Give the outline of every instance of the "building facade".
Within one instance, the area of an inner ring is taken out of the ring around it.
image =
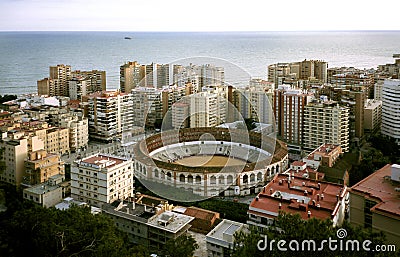
[[[252,202],[249,207],[247,224],[262,228],[266,228],[271,225],[278,216],[281,211],[294,214],[299,214],[302,219],[306,220],[314,217],[318,219],[331,219],[334,226],[340,226],[343,222],[345,218],[346,212],[349,202],[349,193],[346,186],[327,182],[313,180],[302,177],[294,176],[290,174],[277,174],[272,181],[270,181]]]
[[[206,239],[207,255],[208,257],[221,256],[221,257],[226,256],[231,256],[234,248],[235,239],[234,234],[242,231],[249,234],[248,225],[242,223],[229,220],[223,219],[221,223],[220,223],[212,230],[206,235]]]
[[[340,145],[344,152],[349,152],[349,109],[346,107],[341,107],[336,101],[330,101],[326,100],[314,101],[305,106],[304,113],[303,147],[307,151],[311,151],[319,147],[321,144],[328,143]]]
[[[23,185],[29,186],[38,184],[43,183],[49,180],[52,176],[60,175],[64,176],[65,173],[64,168],[64,162],[60,160],[60,155],[48,153],[44,150],[39,150],[28,153],[28,157],[25,161],[25,174],[23,181]]]
[[[130,130],[134,127],[134,114],[132,94],[121,93],[117,91],[104,91],[92,94],[88,96],[88,104],[89,136],[94,139],[97,140],[110,142],[120,136],[122,132]]]
[[[400,79],[389,79],[385,81],[383,86],[382,101],[382,120],[381,133],[396,140],[396,141],[400,146],[400,84]]]
[[[301,146],[303,143],[303,137],[304,133],[303,129],[304,121],[304,111],[305,107],[314,97],[312,93],[309,93],[300,89],[294,89],[288,86],[279,86],[277,90],[275,90],[274,95],[273,107],[274,115],[276,120],[277,134],[290,145],[297,145]]]
[[[351,187],[350,194],[350,223],[354,225],[370,228],[374,231],[382,231],[386,236],[386,242],[389,244],[393,244],[400,245],[400,213],[399,209],[400,203],[399,196],[400,176],[400,165],[396,164],[391,165],[389,164],[379,170],[373,173],[369,176]]]
[[[364,113],[364,132],[370,134],[376,133],[380,130],[382,121],[382,101],[370,99],[367,99],[365,106]]]
[[[75,161],[71,169],[71,197],[77,200],[82,201],[94,206],[100,207],[106,203],[111,203],[118,199],[122,200],[133,196],[134,187],[133,172],[133,162],[125,158],[101,154],[97,154]]]

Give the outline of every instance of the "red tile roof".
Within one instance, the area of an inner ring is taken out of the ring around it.
[[[388,215],[395,215],[398,219],[400,215],[400,192],[396,192],[396,188],[400,188],[400,183],[392,181],[390,177],[391,175],[391,166],[392,165],[388,164],[382,168],[356,184],[351,188],[351,192],[365,197],[378,202],[379,203],[371,208],[371,211],[378,212],[382,212]]]
[[[112,168],[112,167],[120,164],[127,160],[113,156],[111,156],[99,154],[97,155],[91,156],[84,159],[82,159],[81,163],[91,164],[99,166],[102,164],[105,164],[105,168]]]
[[[331,218],[338,213],[339,202],[347,194],[347,188],[341,185],[327,182],[320,182],[298,177],[292,178],[290,184],[288,184],[288,180],[289,176],[285,174],[277,174],[272,181],[265,186],[263,191],[250,203],[249,213],[267,217],[274,217],[281,211],[292,213],[299,213],[303,219],[308,219],[308,211],[311,211],[311,217],[323,219]],[[340,198],[338,202],[337,196]]]

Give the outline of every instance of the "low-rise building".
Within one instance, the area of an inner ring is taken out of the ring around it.
[[[308,155],[307,157],[303,158],[303,162],[307,163],[307,166],[309,166],[317,170],[320,165],[328,167],[332,167],[343,153],[341,145],[324,143],[317,148]]]
[[[375,231],[382,231],[386,236],[386,242],[390,244],[395,243],[399,248],[400,244],[400,165],[396,164],[391,165],[389,164],[379,170],[373,173],[369,176],[351,187],[350,192],[350,224],[357,225],[367,228],[371,228]]]
[[[191,226],[190,230],[193,231],[206,234],[207,233],[212,229],[216,222],[220,217],[220,214],[216,212],[204,209],[191,206],[192,207],[184,207],[178,206],[173,209],[174,212],[180,213],[196,218],[191,222]]]
[[[114,222],[117,228],[127,234],[130,241],[134,243],[142,245],[149,249],[156,250],[161,250],[165,243],[170,240],[174,240],[188,231],[191,225],[190,224],[194,218],[186,215],[173,212],[169,210],[167,201],[155,201],[157,204],[148,205],[144,203],[143,200],[122,201],[118,201],[117,204],[104,204],[102,207],[102,213],[110,217]]]
[[[215,227],[215,228],[208,233],[206,237],[207,249],[207,253],[209,257],[218,256],[231,256],[232,251],[234,247],[234,237],[235,233],[242,231],[248,231],[248,225],[241,223],[225,219]]]
[[[344,220],[347,209],[349,198],[349,194],[346,186],[333,183],[319,181],[315,181],[301,177],[292,176],[291,174],[277,174],[272,181],[267,184],[254,200],[250,204],[248,212],[249,215],[247,224],[265,228],[271,225],[278,216],[280,212],[284,212],[294,214],[299,214],[301,218],[306,220],[314,217],[320,219],[331,219],[334,226],[341,225]]]
[[[91,205],[99,207],[105,203],[111,203],[118,199],[122,200],[127,198],[133,196],[134,185],[133,174],[133,164],[132,160],[120,157],[103,154],[97,154],[75,161],[71,168],[71,195],[74,199],[85,202]]]
[[[44,207],[50,207],[54,206],[60,202],[63,198],[65,196],[64,187],[61,186],[61,184],[64,180],[64,175],[58,175],[51,177],[48,181],[23,189],[23,198],[34,202]]]

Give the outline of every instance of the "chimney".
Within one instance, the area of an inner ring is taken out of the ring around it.
[[[256,201],[258,201],[259,200],[259,196],[256,196]]]
[[[324,198],[324,194],[321,194],[321,200],[325,199]]]
[[[307,195],[308,193],[308,191],[306,190],[304,190],[304,195]]]
[[[270,193],[272,196],[273,191],[272,187],[271,189],[270,187]]]
[[[317,201],[321,200],[320,199],[320,194],[317,194]]]
[[[279,203],[279,209],[283,208],[282,207],[282,203]]]
[[[307,213],[309,219],[311,216],[311,211],[309,211]]]
[[[339,201],[339,195],[337,193],[336,198],[336,200]]]
[[[314,206],[316,205],[316,201],[314,200],[312,200],[313,207]]]
[[[320,209],[320,204],[317,204],[317,208]]]
[[[318,190],[322,189],[321,188],[321,184],[319,182],[318,184]]]

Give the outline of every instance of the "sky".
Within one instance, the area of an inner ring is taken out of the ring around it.
[[[351,0],[336,0],[332,1],[316,0],[246,0],[199,0],[195,1],[187,0],[72,0],[0,0],[0,31],[297,31],[330,30],[400,30],[399,13],[400,1],[396,0],[367,1]]]

